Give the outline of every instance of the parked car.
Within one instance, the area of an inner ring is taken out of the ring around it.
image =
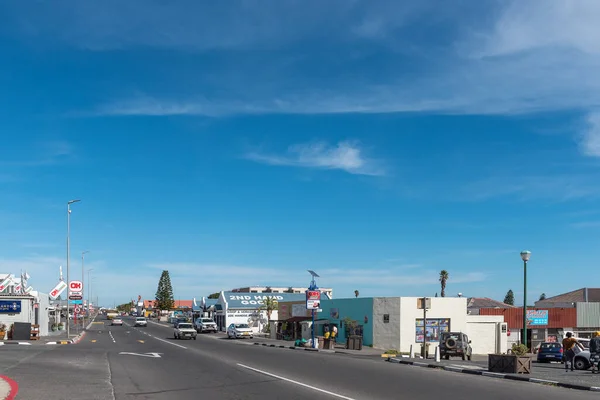
[[[253,339],[253,332],[251,328],[246,324],[235,324],[233,323],[228,326],[227,333],[228,338],[248,338]]]
[[[471,342],[466,334],[459,332],[443,332],[440,336],[439,348],[440,350],[440,357],[449,360],[451,356],[454,357],[462,357],[462,361],[466,359],[471,360],[472,352]]]
[[[112,319],[111,325],[117,325],[122,326],[123,324],[123,320],[119,317],[117,317]]]
[[[145,317],[136,317],[135,321],[134,326],[147,327],[147,321]]]
[[[213,332],[213,333],[217,332],[217,324],[210,318],[198,318],[195,323],[196,324],[195,326],[198,333],[209,332]]]
[[[182,322],[177,325],[174,330],[174,338],[177,339],[192,339],[196,340],[197,338],[197,333],[195,329],[191,323],[184,323]]]
[[[545,342],[540,344],[539,349],[537,352],[537,362],[550,362],[554,361],[558,362],[562,362],[563,356],[563,349],[561,344],[556,342]]]

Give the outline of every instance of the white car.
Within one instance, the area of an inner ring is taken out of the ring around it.
[[[111,325],[117,325],[122,326],[123,324],[123,320],[119,317],[115,318],[113,318],[112,321]]]
[[[197,340],[197,332],[191,323],[186,323],[182,322],[177,325],[174,330],[174,339],[192,339]]]
[[[147,321],[145,317],[136,317],[135,321],[134,326],[147,327]]]
[[[195,323],[195,326],[198,333],[209,332],[217,333],[217,324],[210,318],[198,318]]]
[[[251,328],[246,324],[233,324],[233,323],[228,326],[227,332],[228,338],[248,338],[253,339],[253,332]]]

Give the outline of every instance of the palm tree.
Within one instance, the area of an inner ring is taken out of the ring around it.
[[[276,300],[272,297],[268,297],[262,301],[264,302],[260,308],[260,309],[265,310],[267,315],[268,321],[269,319],[270,322],[272,313],[274,310],[278,310],[278,301]]]
[[[356,299],[359,295],[359,291],[357,290],[356,290],[354,292]]]
[[[445,297],[445,292],[446,284],[449,278],[449,274],[448,271],[444,270],[441,270],[439,275],[439,279],[441,286],[441,297]]]

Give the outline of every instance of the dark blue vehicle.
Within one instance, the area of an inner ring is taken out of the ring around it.
[[[550,362],[554,361],[558,362],[562,362],[563,356],[563,349],[561,343],[551,342],[545,342],[540,345],[539,350],[537,354],[537,362]]]

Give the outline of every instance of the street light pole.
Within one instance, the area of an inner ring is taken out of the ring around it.
[[[77,199],[78,200],[71,200],[67,202],[67,339],[71,338],[70,337],[70,321],[69,317],[70,309],[69,293],[70,287],[69,288],[70,282],[70,275],[69,277],[70,271],[70,221],[71,207],[70,209],[71,204],[81,201]]]
[[[524,280],[523,303],[523,338],[522,342],[526,347],[528,346],[527,337],[527,263],[529,260],[532,252],[524,250],[520,254],[522,259],[524,263]]]
[[[81,253],[81,261],[82,281],[82,299],[86,298],[85,297],[85,282],[84,277],[85,279],[84,266],[84,255],[90,252],[86,250]],[[84,311],[82,319],[82,331],[85,326],[85,305],[81,304],[83,305],[82,310]],[[84,301],[81,302],[84,303]]]
[[[90,268],[87,270],[88,274],[88,286],[87,305],[87,310],[88,314],[90,313],[90,309],[91,293],[91,286],[92,282],[90,278],[90,271],[91,271],[95,270],[92,268]]]

